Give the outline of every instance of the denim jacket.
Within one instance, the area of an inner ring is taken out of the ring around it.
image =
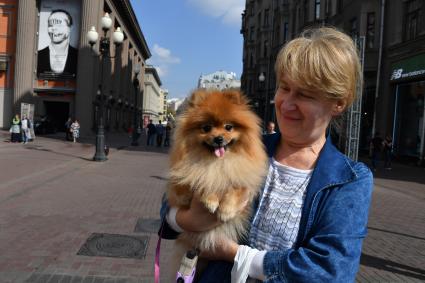
[[[303,206],[298,236],[294,248],[279,251],[269,251],[265,254],[263,265],[266,282],[354,282],[359,266],[362,244],[367,232],[367,222],[373,184],[373,177],[368,167],[362,163],[352,161],[336,149],[328,138],[320,154],[308,186]],[[200,282],[230,282],[231,262],[211,262],[203,274]],[[280,134],[275,134],[264,137],[268,155],[273,156],[277,145],[280,140]]]

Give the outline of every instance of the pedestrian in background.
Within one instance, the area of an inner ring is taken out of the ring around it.
[[[23,144],[27,144],[28,140],[29,136],[30,138],[29,129],[29,121],[26,116],[27,115],[24,115],[22,120],[21,121],[21,132],[22,142]]]
[[[267,124],[265,134],[274,134],[276,133],[275,128],[275,123],[273,121],[269,121]]]
[[[13,143],[20,142],[21,140],[21,135],[20,131],[21,131],[20,127],[21,121],[20,122],[20,117],[17,113],[14,118],[13,117],[12,122],[10,130],[9,130],[11,134],[11,142]]]
[[[171,131],[172,129],[170,123],[167,123],[166,127],[165,128],[165,135],[164,146],[169,147],[170,145]]]
[[[393,145],[392,141],[392,137],[390,135],[386,135],[386,137],[383,142],[384,161],[384,168],[390,170],[393,168],[391,166],[392,150]]]
[[[157,143],[157,146],[160,147],[162,146],[163,137],[164,133],[164,129],[165,130],[161,120],[159,120],[159,122],[156,126]]]
[[[154,143],[154,139],[156,132],[156,128],[154,124],[153,125],[153,120],[149,120],[149,122],[147,126],[148,131],[147,132],[147,144],[148,146],[152,145],[153,147]]]
[[[72,121],[71,117],[69,117],[65,124],[66,132],[66,140],[69,141],[71,140],[72,133],[71,132],[71,127]]]
[[[75,143],[79,137],[80,125],[77,119],[76,118],[72,124],[71,124],[70,128],[72,133],[73,141]]]
[[[375,171],[376,171],[379,161],[381,152],[382,152],[383,141],[381,137],[379,132],[376,132],[376,133],[372,140],[371,141],[370,145],[370,149],[372,165],[372,169]]]

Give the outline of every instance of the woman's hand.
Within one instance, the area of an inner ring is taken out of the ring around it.
[[[189,209],[180,208],[177,212],[176,217],[176,221],[179,226],[184,230],[190,232],[202,232],[210,230],[216,227],[221,223],[218,219],[216,213],[212,214],[209,211],[200,200],[198,195],[195,194],[191,201]]]
[[[230,262],[234,262],[234,259],[237,253],[239,246],[237,243],[231,240],[227,239],[221,239],[220,242],[216,243],[216,246],[214,250],[201,251],[200,256],[202,258],[204,258],[210,260],[222,260]]]

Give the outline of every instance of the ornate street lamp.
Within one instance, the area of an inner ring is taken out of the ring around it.
[[[141,130],[140,128],[140,124],[138,120],[138,112],[137,107],[138,103],[139,87],[139,81],[138,76],[140,72],[141,68],[139,64],[135,64],[134,69],[134,77],[133,81],[134,91],[135,96],[134,103],[135,104],[134,109],[133,126],[132,141],[131,145],[134,146],[139,146],[138,142],[139,134]]]
[[[112,19],[110,18],[108,13],[105,13],[101,20],[102,29],[104,33],[100,41],[100,54],[95,56],[101,56],[100,81],[99,90],[100,94],[99,113],[99,118],[97,127],[96,140],[96,150],[95,154],[93,158],[94,161],[106,161],[107,159],[105,153],[105,142],[103,114],[104,102],[104,96],[102,92],[103,69],[106,59],[110,59],[116,56],[109,56],[110,44],[110,40],[107,36],[107,31],[111,28],[112,24]],[[87,37],[88,41],[93,49],[93,45],[97,43],[99,36],[94,26],[87,32]],[[123,41],[124,35],[119,26],[113,33],[113,42],[117,48]]]

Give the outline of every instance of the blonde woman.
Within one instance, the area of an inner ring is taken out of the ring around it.
[[[245,244],[223,241],[215,251],[202,251],[201,255],[212,260],[198,282],[311,282],[354,282],[358,270],[362,244],[365,237],[373,182],[372,174],[364,164],[350,160],[334,147],[326,131],[331,121],[343,113],[355,99],[357,85],[362,79],[357,51],[350,37],[334,28],[318,28],[305,31],[297,38],[286,44],[279,52],[275,66],[277,86],[274,100],[279,133],[265,137],[265,143],[269,157],[269,171],[254,211],[249,234]],[[217,218],[201,206],[198,199],[193,199],[190,208],[178,210],[174,218],[168,215],[166,225],[170,232],[178,230],[201,231],[210,229],[218,223]]]

